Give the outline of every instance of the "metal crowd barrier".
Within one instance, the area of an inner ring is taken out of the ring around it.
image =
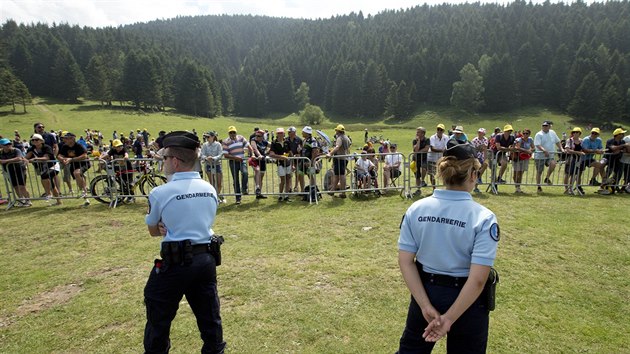
[[[383,194],[394,190],[407,199],[420,194],[422,189],[440,187],[439,180],[435,175],[434,163],[427,159],[427,153],[412,153],[406,156],[399,153],[375,154],[365,154],[376,164],[375,175],[370,176],[368,186],[357,181],[356,162],[361,155],[357,153],[329,158],[323,154],[312,161],[303,157],[290,157],[290,192],[280,190],[280,178],[278,174],[278,165],[274,159],[266,157],[267,170],[261,181],[261,195],[267,197],[298,198],[317,204],[322,195],[329,193],[348,193],[354,197]],[[51,181],[58,188],[60,195],[55,197],[46,189],[34,165],[18,162],[12,164],[25,166],[18,169],[23,173],[24,187],[29,197],[23,195],[25,190],[13,187],[8,171],[13,170],[7,165],[3,166],[3,176],[0,187],[7,202],[6,209],[36,201],[46,201],[53,204],[59,201],[81,198],[97,201],[115,207],[122,203],[134,202],[138,198],[147,197],[151,189],[167,181],[161,172],[161,161],[153,159],[128,159],[133,168],[129,170],[124,160],[118,159],[107,163],[98,159],[89,159],[90,166],[84,173],[87,184],[87,195],[83,196],[69,170],[57,161],[48,161],[54,164]],[[480,177],[478,186],[495,195],[506,186],[534,188],[564,187],[568,195],[583,195],[586,187],[596,187],[600,193],[607,194],[626,187],[622,182],[630,178],[630,164],[610,163],[610,154],[594,155],[594,161],[605,163],[600,174],[593,176],[593,167],[583,166],[584,156],[562,153],[552,155],[556,161],[556,168],[545,182],[548,166],[544,167],[539,184],[536,179],[536,161],[533,155],[526,162],[516,161],[507,154],[497,153],[486,155],[487,170]],[[254,169],[245,161],[237,163],[221,158],[214,166],[220,166],[222,174],[210,173],[206,163],[201,166],[203,178],[213,184],[222,200],[226,197],[255,197]],[[346,181],[346,189],[333,191],[331,184],[333,172],[333,162],[336,158],[347,160],[346,174],[341,177]],[[399,154],[402,161],[399,176],[392,179],[389,184],[385,185],[385,156]],[[518,165],[523,171],[519,181],[514,168]],[[232,171],[239,177],[239,186],[235,187]],[[305,182],[297,184],[299,188],[294,188],[297,177]],[[299,172],[301,166],[308,166],[303,174]],[[594,176],[597,180],[597,184],[589,184]],[[419,168],[422,175],[417,179],[416,172]],[[605,188],[599,189],[603,181]]]

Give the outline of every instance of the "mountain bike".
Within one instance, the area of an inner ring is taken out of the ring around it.
[[[133,200],[136,190],[139,189],[142,196],[147,197],[150,191],[157,186],[165,184],[168,180],[163,176],[158,174],[150,162],[146,161],[140,162],[138,169],[123,169],[115,170],[114,165],[115,161],[105,161],[105,166],[106,174],[95,177],[90,184],[90,192],[94,199],[102,203],[114,206],[126,200]],[[127,174],[134,174],[133,179],[126,178]]]

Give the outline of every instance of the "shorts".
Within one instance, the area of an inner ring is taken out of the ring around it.
[[[20,186],[24,186],[25,184],[26,176],[25,172],[21,167],[17,168],[12,168],[10,167],[4,172],[8,174],[10,180],[13,187]]]
[[[55,177],[58,173],[59,172],[53,169],[48,169],[50,170],[45,171],[40,174],[41,179],[44,180],[51,179]]]
[[[277,170],[279,178],[280,177],[290,176],[292,172],[292,166],[290,165],[286,166],[278,165],[278,170]]]
[[[580,166],[581,170],[585,170],[587,168],[592,166],[592,165],[595,161],[593,157],[588,157],[590,158],[583,159],[581,162]]]
[[[513,168],[514,172],[523,172],[528,171],[529,162],[530,160],[528,159],[526,160],[522,160],[514,161],[513,164]]]
[[[71,175],[73,179],[76,179],[76,177],[73,171],[80,170],[80,172],[81,176],[85,177],[85,172],[91,167],[89,163],[87,164],[71,164],[70,171],[72,172]]]
[[[343,158],[333,158],[333,172],[335,176],[342,176],[346,174],[346,169],[348,161],[345,157],[341,157]]]
[[[566,164],[565,167],[565,173],[570,175],[575,173],[579,171],[580,172],[584,171],[584,167],[581,161],[571,158],[570,159]]]
[[[361,180],[365,179],[369,177],[369,174],[367,172],[363,171],[357,171],[357,180]]]
[[[211,174],[215,174],[222,173],[222,167],[220,163],[213,164],[207,163],[205,168],[206,172],[207,173]]]
[[[421,157],[420,161],[416,161],[416,165],[415,172],[416,176],[420,176],[422,171],[422,169],[427,169],[428,165],[428,163],[426,159],[422,159]]]
[[[427,170],[429,175],[434,175],[434,177],[437,173],[437,162],[429,161],[427,166]]]
[[[251,157],[248,160],[248,164],[254,168],[255,170],[258,166],[260,172],[266,172],[266,158],[264,158],[264,157],[259,160],[255,158]]]
[[[553,160],[554,162],[554,159],[552,158],[546,158],[542,159],[535,159],[535,166],[537,171],[542,171],[546,165],[548,168]]]

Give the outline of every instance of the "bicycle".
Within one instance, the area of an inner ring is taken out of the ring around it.
[[[120,202],[123,202],[125,198],[130,199],[134,196],[137,187],[143,196],[148,197],[149,192],[154,188],[160,185],[167,183],[167,179],[163,176],[158,174],[150,163],[145,162],[141,162],[138,170],[134,169],[120,169],[116,172],[113,161],[105,161],[106,174],[95,177],[90,184],[90,194],[99,202],[115,206]],[[126,179],[125,175],[139,173],[130,181]]]

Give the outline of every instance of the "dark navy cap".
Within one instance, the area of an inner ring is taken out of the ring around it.
[[[198,137],[192,133],[185,131],[176,131],[168,133],[164,136],[163,143],[163,148],[172,147],[179,147],[193,150],[198,148],[200,145]]]
[[[458,144],[454,142],[451,143],[452,139],[447,146],[447,150],[445,151],[443,156],[454,156],[458,160],[465,160],[471,158],[476,158],[476,150],[471,144],[467,143]]]

